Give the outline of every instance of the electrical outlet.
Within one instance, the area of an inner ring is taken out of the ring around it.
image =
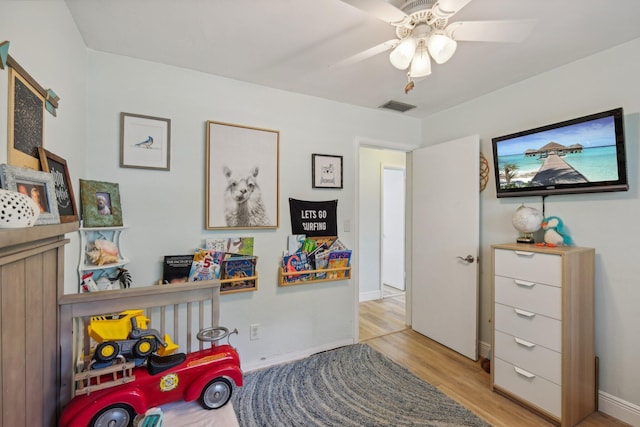
[[[250,340],[256,340],[260,339],[260,324],[251,324],[250,327]]]

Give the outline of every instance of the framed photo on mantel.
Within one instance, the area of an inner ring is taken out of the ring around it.
[[[43,171],[51,174],[54,182],[56,199],[61,223],[78,221],[78,212],[73,189],[66,160],[56,155],[41,147],[38,148],[41,166]]]

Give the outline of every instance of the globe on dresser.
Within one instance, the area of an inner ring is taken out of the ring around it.
[[[530,207],[526,207],[523,203],[513,214],[512,221],[514,228],[520,232],[520,236],[515,240],[519,243],[533,243],[535,242],[533,234],[540,229],[543,219],[542,213],[536,209]]]

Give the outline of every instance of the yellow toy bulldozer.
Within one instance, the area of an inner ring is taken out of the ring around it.
[[[87,329],[90,337],[98,343],[95,349],[93,357],[98,363],[105,363],[113,361],[119,354],[128,360],[137,359],[144,359],[154,353],[163,356],[169,355],[176,351],[178,346],[172,342],[168,334],[161,336],[158,330],[147,327],[150,319],[143,315],[143,310],[127,310],[117,314],[96,316],[92,316]]]

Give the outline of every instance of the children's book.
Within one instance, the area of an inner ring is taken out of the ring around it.
[[[225,253],[211,250],[201,249],[196,251],[193,257],[193,261],[189,275],[189,281],[197,281],[217,279],[220,278],[221,265],[225,255]]]
[[[224,271],[223,278],[227,279],[249,277],[255,276],[255,270],[257,261],[257,257],[253,256],[233,256],[227,258],[224,262]]]
[[[303,252],[310,253],[314,251],[316,249],[317,245],[316,240],[309,238],[308,238],[304,240],[303,246],[302,248]]]
[[[335,239],[332,243],[329,248],[332,251],[339,251],[348,250],[348,249],[339,239]]]
[[[212,238],[210,239],[206,239],[205,244],[205,249],[210,250],[221,252],[227,252],[229,245],[229,238]]]
[[[164,257],[162,283],[164,284],[179,283],[188,281],[194,257],[193,255],[172,255]]]
[[[288,273],[309,270],[311,269],[308,259],[307,254],[303,252],[297,252],[297,253],[283,257],[283,272]],[[286,281],[288,282],[304,280],[310,280],[310,274],[297,274],[293,275],[284,276]]]
[[[293,235],[288,235],[288,255],[292,255],[302,250],[303,245],[306,237],[304,234],[297,234]]]
[[[330,252],[324,249],[314,251],[314,265],[316,270],[322,270],[327,268],[328,264],[329,256]],[[325,279],[327,276],[327,272],[316,272],[316,279]]]
[[[233,254],[248,255],[253,255],[254,247],[254,237],[237,237],[235,238],[230,238],[228,247],[226,251]]]
[[[328,269],[336,268],[349,267],[350,263],[351,254],[351,250],[340,250],[338,251],[333,251],[329,252],[328,261]],[[328,272],[328,278],[334,279],[345,278],[346,274],[346,270],[340,270]]]

